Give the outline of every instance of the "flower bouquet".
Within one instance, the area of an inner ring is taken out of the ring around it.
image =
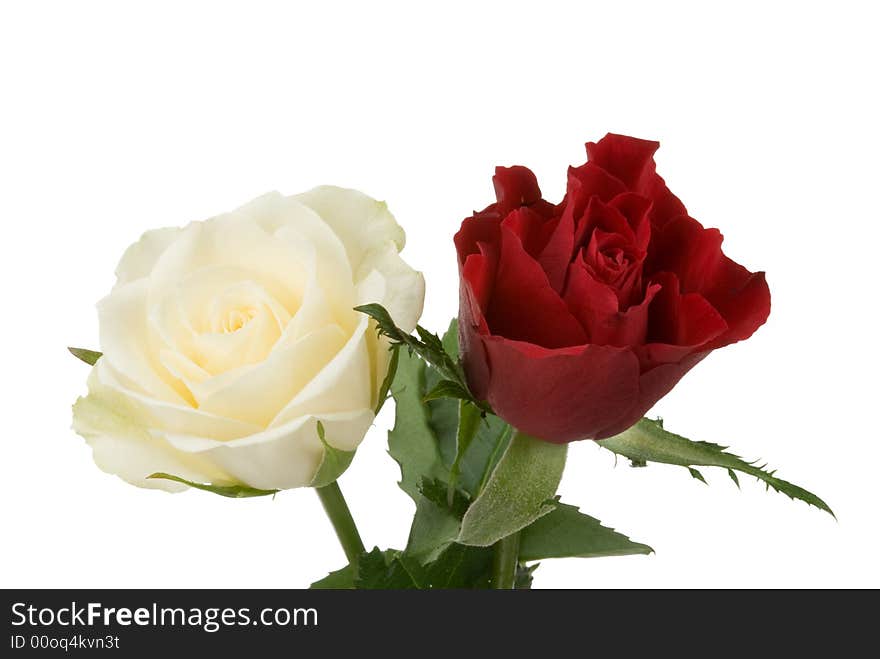
[[[544,200],[535,177],[527,167],[497,168],[494,179],[496,201],[463,221],[454,241],[460,276],[459,315],[440,336],[418,325],[424,298],[424,277],[399,257],[405,235],[385,204],[353,190],[324,186],[296,196],[265,195],[228,214],[186,226],[149,231],[123,254],[112,291],[98,304],[101,352],[71,347],[73,354],[92,366],[87,394],[74,404],[74,429],[88,441],[98,467],[137,486],[175,492],[193,488],[232,498],[270,496],[288,488],[314,487],[335,529],[349,562],[311,585],[315,588],[530,588],[538,560],[563,557],[597,557],[652,553],[652,548],[607,527],[556,495],[570,442],[590,440],[639,467],[651,462],[679,465],[703,481],[702,468],[722,467],[738,486],[740,475],[753,476],[770,488],[832,513],[821,498],[714,444],[685,439],[644,415],[692,368],[714,350],[748,338],[770,315],[770,293],[763,273],[753,273],[722,254],[722,234],[695,221],[654,169],[657,143],[611,134],[587,147],[588,162],[568,169],[566,195],[559,204]],[[367,550],[337,483],[388,398],[396,407],[387,447],[401,470],[400,487],[416,504],[405,548]]]

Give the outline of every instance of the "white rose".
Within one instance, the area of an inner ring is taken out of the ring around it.
[[[326,441],[336,449],[355,450],[371,424],[389,358],[387,340],[378,338],[369,318],[352,307],[376,301],[386,307],[398,325],[407,332],[413,330],[422,310],[425,281],[398,256],[406,237],[385,205],[351,189],[321,187],[292,197],[269,193],[230,213],[184,227],[150,231],[124,253],[117,269],[117,284],[98,305],[102,356],[93,368],[88,381],[89,394],[75,403],[73,428],[90,443],[97,466],[135,485],[177,491],[186,487],[173,481],[145,478],[162,471],[192,482],[283,489],[310,485],[323,458],[324,448],[316,430],[318,421],[324,425]]]

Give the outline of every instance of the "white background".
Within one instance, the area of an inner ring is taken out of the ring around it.
[[[524,163],[535,170],[549,199],[561,199],[566,166],[584,162],[583,143],[611,131],[660,140],[659,170],[697,219],[726,233],[725,252],[753,270],[766,270],[774,301],[770,321],[750,340],[712,354],[655,408],[672,431],[729,445],[746,458],[765,458],[782,475],[820,494],[837,512],[839,521],[743,478],[739,492],[722,470],[705,469],[709,488],[675,467],[630,468],[588,441],[573,445],[561,490],[564,499],[657,550],[651,557],[545,561],[535,576],[542,587],[879,587],[877,353],[878,174],[877,23],[868,3],[657,3],[498,3],[237,3],[5,2],[0,13],[0,219],[2,223],[2,462],[0,584],[5,587],[301,587],[345,562],[313,491],[305,489],[257,500],[229,500],[196,491],[175,495],[137,489],[97,470],[83,441],[70,430],[70,405],[84,390],[88,368],[67,354],[65,345],[97,346],[96,301],[110,289],[117,257],[146,229],[204,219],[273,189],[291,194],[325,182],[354,187],[386,201],[408,233],[407,260],[426,274],[428,289],[423,325],[442,330],[457,309],[457,279],[452,237],[464,215],[491,202],[494,165]],[[401,547],[413,506],[395,484],[398,469],[384,449],[391,408],[385,409],[341,483],[368,544]]]

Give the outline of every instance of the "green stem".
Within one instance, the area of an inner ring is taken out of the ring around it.
[[[350,563],[356,563],[357,559],[365,550],[364,546],[348,506],[336,481],[328,485],[315,489],[332,524],[342,547]]]
[[[518,560],[520,533],[516,532],[496,542],[494,548],[492,570],[492,588],[497,589],[513,589],[515,584],[515,578]]]

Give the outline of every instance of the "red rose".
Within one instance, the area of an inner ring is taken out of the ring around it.
[[[589,438],[604,439],[630,427],[679,381],[682,376],[714,349],[748,338],[769,317],[770,296],[763,272],[753,274],[721,253],[722,234],[694,220],[656,172],[653,157],[659,143],[610,134],[597,143],[587,143],[588,163],[569,170],[566,196],[558,206],[543,200],[533,172],[523,167],[497,168],[494,180],[497,202],[466,219],[455,237],[460,269],[460,337],[463,362],[471,389],[512,426],[537,437],[559,443]]]

